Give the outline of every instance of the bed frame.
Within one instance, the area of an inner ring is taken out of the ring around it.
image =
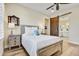
[[[63,40],[60,41],[50,45],[38,50],[37,53],[38,56],[54,56],[61,55],[62,54],[63,46]],[[38,26],[26,25],[22,25],[21,28],[21,34],[24,34],[25,32],[25,27],[37,27],[39,30],[39,27]],[[28,55],[30,54],[24,49]]]
[[[63,50],[62,46],[63,48],[62,44],[63,46],[63,41],[63,40],[50,45],[38,50],[37,54],[39,55],[37,56],[55,56],[63,54],[62,53],[62,48]]]

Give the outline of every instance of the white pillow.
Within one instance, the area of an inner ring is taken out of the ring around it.
[[[36,30],[37,32],[38,30],[38,28],[36,27],[25,27],[25,33],[26,35],[30,35],[35,36],[36,35],[37,36]]]
[[[28,35],[32,35],[32,31],[31,27],[25,27],[25,34]]]

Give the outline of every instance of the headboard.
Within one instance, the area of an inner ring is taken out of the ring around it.
[[[39,31],[39,26],[27,25],[21,25],[21,34],[24,34],[25,32],[25,27],[36,27]]]

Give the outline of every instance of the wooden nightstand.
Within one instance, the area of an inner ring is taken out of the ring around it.
[[[10,50],[11,48],[16,46],[20,47],[21,45],[21,35],[9,35],[8,38],[8,46]]]

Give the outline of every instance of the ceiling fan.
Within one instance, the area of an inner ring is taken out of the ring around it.
[[[45,9],[48,10],[52,8],[52,7],[56,6],[56,10],[59,10],[60,8],[60,6],[58,5],[63,4],[71,4],[69,3],[55,3],[52,5]]]

